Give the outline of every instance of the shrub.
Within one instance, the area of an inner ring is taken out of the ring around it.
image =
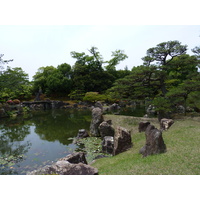
[[[13,102],[15,104],[20,104],[20,100],[16,99],[14,99]]]
[[[106,101],[107,100],[107,96],[106,95],[100,94],[97,92],[87,92],[83,98],[83,101],[93,102],[100,101]]]
[[[14,104],[12,100],[8,100],[7,102],[9,105],[13,105]]]

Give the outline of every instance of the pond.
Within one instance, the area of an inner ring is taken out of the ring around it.
[[[0,174],[26,174],[27,171],[31,171],[39,167],[44,165],[51,164],[60,158],[64,157],[74,151],[78,147],[68,138],[72,138],[78,135],[77,134],[79,129],[86,129],[90,126],[91,118],[91,111],[87,110],[67,110],[69,111],[61,110],[50,110],[46,111],[39,111],[33,112],[25,118],[24,117],[20,117],[5,119],[0,119]]]
[[[91,119],[91,110],[55,110],[35,111],[25,117],[21,116],[13,118],[0,119],[0,174],[17,174],[22,175],[28,172],[49,164],[51,164],[60,158],[64,157],[78,149],[79,147],[72,142],[71,138],[76,137],[79,129],[85,129],[89,130]],[[137,116],[139,117],[144,115],[144,108],[124,108],[117,114]]]

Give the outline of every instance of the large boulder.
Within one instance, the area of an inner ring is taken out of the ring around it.
[[[102,139],[106,136],[110,136],[114,137],[115,131],[113,126],[112,125],[112,121],[110,120],[108,121],[103,121],[99,126],[99,131]]]
[[[160,129],[163,130],[167,130],[173,125],[174,121],[171,119],[163,118],[162,120],[161,118],[160,125]]]
[[[139,126],[138,128],[139,132],[144,132],[148,126],[149,124],[150,126],[150,122],[141,122],[140,121]]]
[[[95,168],[88,165],[84,155],[84,153],[74,153],[74,154],[66,156],[66,157],[60,159],[55,163],[51,165],[48,165],[44,167],[38,169],[31,172],[28,172],[27,175],[50,175],[54,174],[61,175],[96,175],[98,174],[98,170]]]
[[[58,161],[54,164],[52,165],[48,165],[42,168],[40,168],[31,172],[27,173],[27,175],[63,175],[96,175],[98,174],[98,170],[97,169],[90,166],[82,163],[74,164],[67,162],[69,161]]]
[[[130,132],[126,129],[122,127],[117,127],[114,137],[114,146],[113,155],[116,155],[129,149],[133,146],[131,138],[131,136]]]
[[[114,146],[114,138],[111,136],[106,136],[103,138],[102,145],[102,152],[104,153],[113,154]]]
[[[67,161],[74,164],[82,163],[84,164],[88,164],[86,160],[85,155],[83,152],[77,152],[70,154],[67,156],[63,158],[59,159],[59,161]]]
[[[99,127],[99,126],[103,121],[103,113],[102,109],[98,108],[100,107],[95,107],[94,109],[93,107],[92,114],[92,120],[90,126],[90,132],[91,136],[97,137],[100,136]]]
[[[140,149],[140,153],[145,157],[149,155],[157,154],[166,152],[166,146],[163,139],[162,135],[162,131],[160,130],[159,130],[152,125],[149,125],[146,130],[145,132],[146,140],[145,146]]]

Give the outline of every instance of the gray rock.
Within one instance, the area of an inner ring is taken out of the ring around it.
[[[130,132],[126,129],[121,127],[117,127],[117,129],[114,136],[114,146],[113,155],[116,155],[129,149],[133,146],[131,138],[131,136]]]
[[[152,125],[149,125],[146,130],[145,132],[146,140],[145,146],[140,149],[139,154],[140,152],[143,156],[144,157],[155,154],[158,154],[166,152],[166,146],[163,139],[162,135],[162,131],[160,130],[159,130]]]
[[[27,175],[50,175],[54,174],[61,175],[96,175],[98,174],[98,170],[97,169],[90,166],[82,163],[76,164],[69,163],[68,161],[57,161],[56,163],[50,166],[49,165],[42,168],[40,168],[31,172],[27,173]]]
[[[90,132],[91,136],[97,137],[100,136],[99,127],[99,126],[103,121],[103,114],[102,110],[98,107],[97,107],[93,109],[92,112],[92,120],[90,126]]]
[[[150,122],[140,122],[139,125],[138,129],[140,133],[141,132],[145,131],[148,126],[149,124],[150,126]]]
[[[94,106],[95,107],[97,107],[101,109],[102,110],[103,110],[103,106],[101,102],[99,101],[97,101]]]
[[[84,138],[89,137],[89,136],[88,132],[84,129],[80,129],[77,136],[78,140],[80,138]]]
[[[104,153],[113,154],[114,146],[114,138],[111,136],[106,136],[103,138],[102,145],[102,152]]]
[[[112,123],[110,119],[109,121],[103,121],[99,126],[99,131],[102,139],[106,136],[110,136],[114,137],[115,131],[113,125],[112,127]]]
[[[59,161],[68,161],[69,163],[76,164],[80,163],[87,164],[88,164],[86,160],[85,155],[83,152],[75,152],[77,153],[73,153],[63,158],[59,159]]]
[[[48,165],[44,167],[38,169],[31,172],[28,172],[27,175],[50,175],[54,174],[61,175],[97,175],[99,170],[91,166],[87,165],[87,162],[85,158],[84,153],[78,152],[80,153],[75,153],[71,155],[69,155],[65,157],[60,159],[55,163],[51,165]]]
[[[173,125],[174,121],[171,119],[163,118],[162,120],[161,118],[160,125],[160,129],[163,130],[167,130]]]

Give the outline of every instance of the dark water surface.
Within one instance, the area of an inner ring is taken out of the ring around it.
[[[20,117],[5,119],[0,119],[0,174],[26,174],[27,171],[31,171],[39,167],[44,165],[51,164],[60,158],[65,156],[69,154],[74,151],[78,147],[74,144],[72,144],[72,140],[68,140],[71,138],[77,136],[78,130],[81,129],[88,129],[90,125],[91,119],[91,111],[87,110],[66,110],[50,110],[46,111],[37,111],[26,117]]]

